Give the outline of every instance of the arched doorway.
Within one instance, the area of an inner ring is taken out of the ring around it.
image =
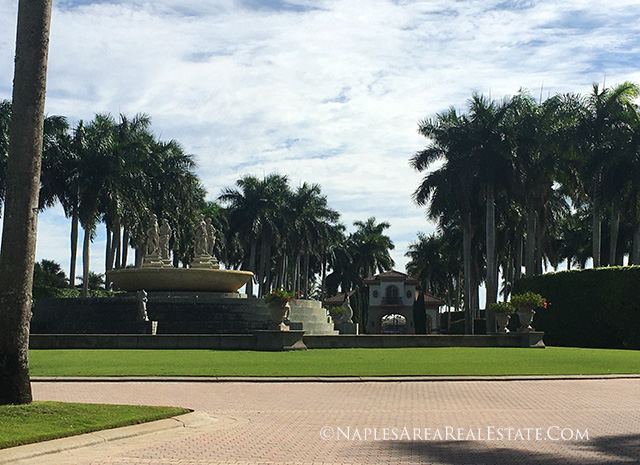
[[[397,314],[388,314],[381,317],[381,334],[406,334],[406,329],[407,323],[406,319],[403,315]]]

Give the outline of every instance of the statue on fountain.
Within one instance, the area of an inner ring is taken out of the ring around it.
[[[218,261],[211,255],[209,245],[213,239],[210,235],[208,226],[203,214],[200,214],[198,219],[194,228],[194,246],[195,256],[190,265],[191,268],[198,268],[219,269]]]
[[[207,251],[211,256],[215,258],[214,252],[215,242],[215,234],[216,230],[212,224],[212,218],[206,218],[205,223],[206,223],[207,239]]]
[[[156,215],[152,214],[150,218],[150,223],[146,233],[146,238],[144,250],[145,250],[145,255],[142,266],[146,268],[150,267],[154,268],[159,267],[163,267],[163,262],[160,253],[159,245],[160,243],[160,238],[158,224]]]
[[[172,230],[169,224],[167,219],[163,219],[161,225],[159,229],[159,238],[158,245],[161,258],[164,266],[172,266],[171,261],[170,249],[169,242],[172,236]]]

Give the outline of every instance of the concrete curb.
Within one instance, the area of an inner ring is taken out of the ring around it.
[[[214,417],[202,412],[192,412],[180,416],[134,425],[99,431],[63,438],[9,448],[0,450],[0,463],[4,464],[13,462],[85,447],[117,440],[135,437],[174,429],[187,428],[194,428],[214,424],[219,427],[226,427],[238,421],[233,418]]]
[[[176,383],[180,382],[213,383],[342,383],[365,382],[448,382],[455,381],[459,382],[484,381],[533,381],[556,380],[588,380],[617,379],[640,379],[640,374],[597,374],[595,375],[523,375],[501,376],[372,376],[324,377],[320,376],[308,377],[196,377],[191,376],[177,377],[141,377],[131,376],[109,377],[32,377],[31,382],[155,382]]]

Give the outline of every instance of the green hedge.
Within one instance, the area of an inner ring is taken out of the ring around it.
[[[61,288],[42,286],[37,287],[33,286],[33,299],[44,298],[76,298],[81,296],[81,292],[80,289],[74,288]],[[121,292],[116,291],[93,290],[89,290],[89,297],[111,297]]]
[[[534,328],[545,332],[545,343],[549,345],[597,348],[621,348],[640,349],[640,265],[631,267],[612,267],[551,273],[522,279],[514,283],[513,294],[528,291],[539,293],[551,303],[546,309],[537,309],[533,322]]]

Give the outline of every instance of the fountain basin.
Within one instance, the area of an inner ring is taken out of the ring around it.
[[[191,291],[214,292],[236,292],[253,277],[253,273],[248,271],[212,269],[184,268],[168,268],[130,268],[114,270],[107,272],[108,279],[112,281],[117,287],[125,291]]]

